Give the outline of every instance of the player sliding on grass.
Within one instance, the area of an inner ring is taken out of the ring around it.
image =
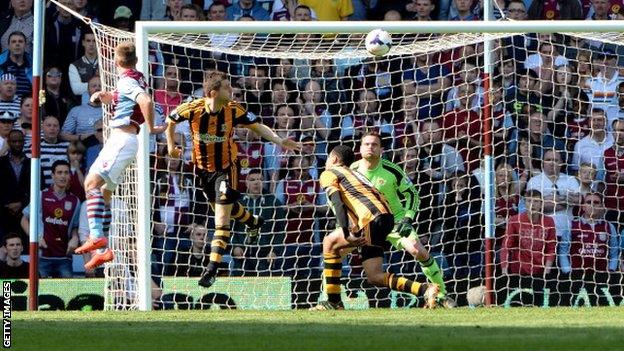
[[[108,248],[108,234],[111,222],[110,204],[112,193],[121,180],[124,172],[128,165],[135,159],[138,149],[138,135],[142,122],[146,124],[150,133],[163,133],[166,126],[155,127],[153,123],[153,104],[151,96],[147,92],[147,85],[142,73],[135,69],[137,61],[136,50],[134,44],[126,42],[115,46],[114,60],[118,70],[119,78],[114,91],[100,91],[93,94],[90,98],[93,103],[98,100],[105,104],[113,104],[114,112],[109,124],[111,129],[110,136],[92,166],[85,180],[88,224],[90,233],[89,238],[84,244],[74,251],[78,254],[82,254],[97,250],[85,267],[88,271],[114,259],[113,251]]]
[[[346,167],[354,161],[353,151],[348,146],[340,145],[334,148],[327,159],[325,171],[321,174],[320,183],[331,202],[339,228],[327,235],[323,241],[324,273],[328,301],[321,301],[313,310],[345,309],[342,302],[340,284],[342,269],[341,250],[359,246],[362,259],[362,265],[370,284],[425,297],[426,307],[435,308],[440,286],[434,283],[424,285],[390,273],[383,273],[384,244],[395,223],[388,204],[381,194],[360,174]]]
[[[237,147],[233,139],[234,127],[241,126],[249,129],[264,138],[289,150],[300,150],[302,145],[289,139],[282,139],[266,126],[251,119],[246,110],[239,104],[228,99],[232,93],[230,82],[224,73],[217,71],[210,71],[205,74],[203,84],[204,97],[178,106],[168,117],[167,145],[169,155],[176,158],[180,157],[182,150],[174,144],[175,127],[171,125],[185,120],[189,120],[193,144],[193,160],[203,191],[215,213],[215,231],[211,246],[210,261],[198,283],[207,288],[214,284],[218,268],[230,239],[230,222],[232,218],[248,226],[248,235],[257,235],[257,229],[261,227],[264,221],[262,217],[254,216],[238,201],[239,193],[236,189],[238,184]]]
[[[381,137],[375,133],[368,133],[362,137],[360,148],[362,159],[352,164],[350,168],[357,171],[370,181],[377,190],[382,193],[389,205],[394,218],[394,229],[386,238],[397,250],[404,250],[411,254],[421,265],[422,271],[430,281],[437,284],[441,289],[437,299],[438,304],[447,308],[455,307],[455,302],[446,296],[446,290],[441,270],[436,262],[419,240],[418,235],[412,224],[419,206],[419,200],[418,193],[411,181],[400,167],[393,163],[382,158]]]

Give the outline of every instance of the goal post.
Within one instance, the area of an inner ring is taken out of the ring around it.
[[[435,52],[452,51],[467,45],[485,43],[485,61],[478,66],[483,68],[485,81],[481,93],[469,92],[469,102],[482,94],[481,112],[479,131],[485,138],[483,151],[479,151],[479,160],[485,159],[483,179],[484,196],[482,213],[486,219],[478,225],[483,225],[485,241],[492,245],[496,239],[494,231],[495,209],[493,144],[492,137],[494,112],[490,98],[493,72],[488,68],[493,64],[488,58],[492,48],[489,41],[525,33],[567,33],[591,40],[621,45],[624,24],[617,21],[596,21],[452,22],[158,22],[136,22],[134,35],[96,24],[90,24],[96,30],[104,87],[114,87],[114,68],[111,64],[112,48],[117,41],[135,40],[139,60],[138,69],[152,78],[155,62],[150,61],[150,42],[182,48],[185,54],[187,50],[212,51],[225,55],[234,55],[275,59],[330,59],[334,60],[371,59],[362,44],[362,38],[350,37],[354,34],[363,34],[380,27],[396,36],[393,48],[387,56],[379,59],[382,63],[402,55],[413,56]],[[114,230],[121,230],[112,241],[121,252],[120,259],[107,269],[107,289],[116,291],[107,294],[106,308],[150,310],[152,305],[152,219],[154,199],[153,178],[154,171],[150,167],[150,137],[144,127],[140,135],[140,151],[135,168],[125,178],[133,184],[127,189],[120,189],[125,204],[113,211],[113,220],[127,216],[123,225],[114,225]],[[230,34],[263,39],[255,41],[238,40],[234,45],[213,45],[206,37],[210,34]],[[484,281],[493,280],[495,255],[489,255],[486,248],[484,267]],[[298,41],[291,36],[297,34],[317,34],[321,36],[308,42]],[[352,45],[347,51],[346,46],[333,39],[337,33],[344,34]],[[459,280],[470,280],[471,263],[462,263],[469,272],[467,277],[454,279],[456,272],[450,273],[454,284]],[[403,97],[387,95],[388,106],[397,106]],[[315,291],[305,299],[315,298],[319,293],[317,286],[307,285],[303,288]],[[344,103],[353,105],[358,101],[358,97],[348,97]],[[339,130],[347,113],[337,115]],[[450,103],[445,99],[447,89],[456,88],[454,83],[444,88],[444,104]],[[365,78],[377,79],[377,75],[361,73]],[[319,280],[317,276],[291,279]],[[458,284],[457,290],[464,289],[471,284]],[[443,201],[440,194],[434,194],[434,201]],[[409,152],[409,147],[402,147],[401,154]],[[418,130],[413,132],[413,138],[420,138]],[[299,251],[291,251],[296,261]],[[462,60],[460,55],[447,60]],[[458,150],[469,154],[474,149]],[[476,60],[478,53],[468,54]],[[253,67],[256,63],[252,61],[247,66]],[[366,283],[358,282],[367,290]],[[310,265],[317,264],[310,258]],[[443,189],[447,186],[435,183]],[[581,24],[583,33],[578,33]],[[297,78],[298,86],[303,82]],[[136,239],[129,238],[136,233]],[[332,67],[338,66],[334,61]],[[497,289],[493,286],[487,290]],[[412,161],[406,158],[405,163]]]

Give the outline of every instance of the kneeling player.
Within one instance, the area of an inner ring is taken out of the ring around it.
[[[320,181],[330,200],[334,210],[337,222],[340,227],[323,239],[324,271],[328,301],[321,301],[313,310],[344,309],[340,296],[341,258],[340,251],[345,248],[360,247],[364,270],[370,284],[416,295],[424,296],[426,307],[434,308],[439,291],[438,284],[421,284],[393,274],[383,272],[383,244],[394,225],[394,219],[384,198],[363,176],[347,167],[354,161],[353,151],[346,146],[341,145],[334,148],[327,159],[326,170],[322,173]]]

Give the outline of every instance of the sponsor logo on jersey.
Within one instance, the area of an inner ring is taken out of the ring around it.
[[[221,137],[213,135],[211,135],[207,133],[195,133],[195,138],[198,142],[207,143],[225,142],[227,139],[227,137]]]
[[[57,218],[61,218],[63,215],[63,210],[60,208],[56,208],[54,211],[54,216]]]
[[[66,226],[69,224],[68,221],[65,221],[60,218],[53,218],[49,216],[45,218],[45,222],[50,224],[57,225],[62,225]]]

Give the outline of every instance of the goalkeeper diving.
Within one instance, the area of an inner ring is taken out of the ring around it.
[[[402,169],[397,165],[387,160],[381,158],[382,151],[380,134],[375,133],[367,133],[361,138],[360,149],[361,159],[351,164],[350,168],[358,172],[371,182],[373,186],[384,196],[388,203],[394,218],[395,225],[393,230],[386,238],[395,249],[407,251],[420,263],[423,272],[428,279],[439,286],[440,290],[437,300],[438,305],[448,308],[455,307],[455,302],[447,296],[443,275],[437,263],[420,241],[416,230],[413,224],[420,202],[417,191],[412,182]]]

